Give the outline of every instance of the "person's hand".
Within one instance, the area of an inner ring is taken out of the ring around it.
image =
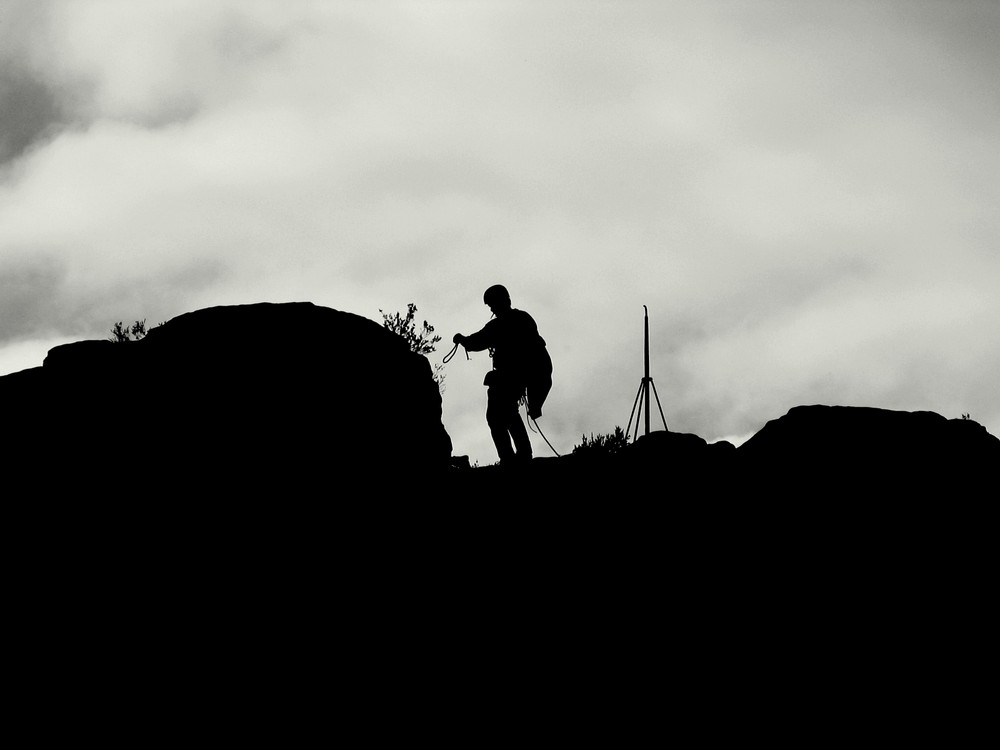
[[[461,334],[460,333],[456,333],[453,338],[453,343],[458,344],[462,343],[465,337]]]

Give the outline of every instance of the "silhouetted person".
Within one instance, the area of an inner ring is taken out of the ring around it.
[[[457,333],[452,340],[471,351],[491,350],[493,368],[486,376],[483,384],[488,386],[488,400],[486,419],[502,465],[531,461],[532,454],[531,444],[518,410],[521,399],[527,397],[529,418],[536,419],[541,416],[541,407],[551,387],[551,361],[535,322],[527,312],[513,308],[507,288],[495,284],[484,292],[484,303],[489,306],[494,316],[479,332],[466,336]]]

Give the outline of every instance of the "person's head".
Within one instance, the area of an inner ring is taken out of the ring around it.
[[[489,306],[494,315],[498,316],[511,308],[511,303],[510,296],[506,288],[501,285],[493,285],[486,290],[483,297],[485,305]]]

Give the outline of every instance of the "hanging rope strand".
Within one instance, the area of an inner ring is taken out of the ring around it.
[[[548,446],[557,457],[562,457],[551,444],[541,429],[535,419],[527,415],[527,399],[525,398],[520,402],[525,408],[526,423],[533,432],[537,432],[541,436]]]

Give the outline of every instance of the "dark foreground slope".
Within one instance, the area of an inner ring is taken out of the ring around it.
[[[223,722],[227,738],[245,729],[286,742],[305,715],[319,715],[340,734],[358,726],[366,732],[473,736],[547,717],[563,739],[574,730],[618,745],[628,735],[771,737],[871,737],[871,720],[885,721],[894,740],[901,726],[919,726],[923,737],[953,738],[984,707],[981,679],[993,639],[994,491],[1000,443],[976,423],[931,414],[820,406],[794,408],[738,449],[685,434],[654,432],[615,456],[539,458],[521,470],[453,469],[430,365],[373,322],[312,305],[253,306],[204,310],[174,319],[136,343],[82,342],[53,350],[42,367],[0,378],[4,435],[8,640],[30,666],[11,681],[20,695],[45,696],[39,727],[60,723],[120,730],[132,716],[145,737],[205,716]],[[70,696],[78,717],[48,698],[55,690]]]

